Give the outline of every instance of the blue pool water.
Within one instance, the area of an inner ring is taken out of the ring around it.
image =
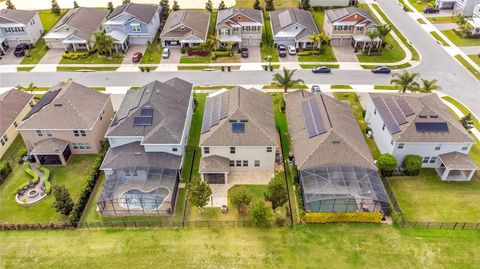
[[[149,192],[144,192],[140,190],[136,189],[131,189],[126,192],[119,198],[119,202],[122,207],[132,209],[155,210],[159,208],[162,204],[165,199],[168,195],[169,191],[164,188],[159,188]]]

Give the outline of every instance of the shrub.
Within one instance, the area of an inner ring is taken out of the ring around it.
[[[243,189],[242,189],[234,191],[231,195],[231,201],[232,203],[238,211],[240,214],[241,212],[245,213],[244,211],[246,207],[250,204],[252,197]]]
[[[182,47],[180,52],[182,53],[180,54],[185,54],[186,50],[186,48],[184,47]]]
[[[320,52],[319,51],[315,51],[311,50],[313,51],[306,51],[298,52],[297,55],[300,56],[305,56],[320,55]]]
[[[233,52],[231,51],[216,51],[212,53],[212,58],[215,59],[219,57],[229,57],[233,56]]]
[[[422,159],[420,156],[416,155],[407,155],[403,160],[402,165],[404,169],[404,173],[409,176],[414,176],[418,175],[422,166]]]
[[[10,163],[6,161],[2,161],[1,163],[0,161],[0,184],[2,184],[6,179],[11,172],[12,170]]]
[[[54,186],[54,192],[55,200],[53,204],[54,208],[55,207],[56,211],[66,216],[68,216],[72,210],[74,206],[74,203],[68,190],[65,186],[61,185],[60,186],[56,185],[58,186]]]
[[[89,56],[90,54],[90,52],[72,52],[70,53],[66,53],[61,56],[65,59],[76,60],[80,58],[85,58]]]
[[[22,164],[23,162],[23,157],[28,153],[27,149],[22,147],[22,148],[19,149],[17,153],[16,160],[18,164]]]
[[[281,227],[285,225],[285,221],[286,221],[285,217],[279,215],[277,216],[276,217],[275,221],[277,225],[277,226]],[[289,212],[288,210],[287,212]]]
[[[305,213],[305,221],[308,223],[341,223],[348,222],[371,223],[380,223],[383,217],[382,213],[376,212],[359,212],[337,213],[322,212],[320,213],[311,213],[307,212],[309,213]]]
[[[37,168],[42,171],[44,175],[44,179],[43,181],[45,188],[45,192],[48,194],[50,194],[52,187],[52,186],[49,180],[50,180],[50,170],[48,168],[37,165]]]
[[[39,175],[34,171],[30,168],[30,163],[26,162],[27,163],[22,164],[22,166],[26,173],[30,175],[33,178],[31,182],[35,184],[39,182]]]
[[[263,202],[259,202],[253,206],[250,211],[250,219],[254,226],[259,227],[263,227],[267,226],[267,222],[268,212]]]
[[[288,200],[288,196],[286,188],[286,182],[284,178],[280,176],[281,174],[282,173],[277,173],[272,179],[269,183],[267,189],[264,194],[265,198],[265,200],[270,201],[272,204],[272,208],[274,211],[279,207],[283,206]]]
[[[17,193],[21,191],[20,190],[30,185],[30,182],[26,182],[24,183],[17,188]]]
[[[391,154],[385,153],[378,158],[377,163],[378,166],[382,175],[383,176],[387,177],[392,175],[397,165],[397,162],[395,158]]]

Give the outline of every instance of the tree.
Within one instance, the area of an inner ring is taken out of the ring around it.
[[[61,9],[56,0],[52,0],[51,3],[51,13],[56,14],[54,15],[59,15],[61,13]]]
[[[53,192],[55,199],[53,205],[57,212],[58,212],[66,216],[68,216],[72,210],[74,205],[74,203],[68,190],[62,185],[55,185],[53,188]]]
[[[207,39],[205,43],[205,45],[206,49],[210,51],[215,48],[217,47],[220,42],[220,39],[215,35],[210,35]]]
[[[267,188],[264,194],[265,200],[270,201],[272,204],[272,208],[275,213],[276,208],[283,206],[288,200],[288,196],[286,188],[286,182],[280,177],[275,176],[269,183]]]
[[[78,8],[79,6],[77,2],[75,1],[73,1],[73,8]]]
[[[390,25],[386,24],[382,24],[384,25],[378,25],[376,31],[377,29],[380,39],[384,40],[386,36],[390,33],[391,29]]]
[[[19,84],[15,86],[16,89],[21,91],[24,90],[25,87]]]
[[[222,10],[227,9],[226,4],[225,6],[224,0],[221,0],[220,4],[219,5],[218,10]]]
[[[409,176],[414,176],[418,175],[422,166],[422,159],[420,156],[416,155],[407,155],[403,160],[402,165],[404,169],[404,173]]]
[[[369,56],[371,51],[372,46],[373,48],[374,40],[380,36],[378,31],[376,30],[372,30],[374,31],[368,31],[366,34],[367,36],[370,40],[368,54]],[[378,44],[377,45],[378,47]]]
[[[303,84],[304,82],[303,80],[299,79],[294,79],[293,77],[296,70],[295,69],[291,70],[287,69],[284,66],[283,70],[283,74],[278,73],[274,74],[272,84],[283,88],[285,93],[287,93],[288,89],[292,87],[297,84]]]
[[[322,38],[320,33],[316,34],[318,33],[314,33],[309,37],[313,43],[314,47],[314,51],[316,47],[317,48],[320,53],[320,49],[318,45],[322,42]]]
[[[264,204],[263,202],[259,202],[253,206],[250,211],[250,219],[254,226],[261,227],[265,227],[267,223],[268,213],[267,209]]]
[[[107,56],[113,56],[114,38],[108,35],[104,32],[95,32],[94,34],[95,42],[95,46],[98,50],[99,54]]]
[[[207,0],[207,2],[205,4],[205,9],[210,12],[212,12],[213,8],[213,4],[211,0]]]
[[[377,161],[377,164],[382,175],[383,176],[391,176],[397,165],[397,161],[396,161],[395,157],[390,154],[386,153],[382,154],[381,154]]]
[[[460,120],[462,125],[463,125],[465,129],[469,130],[469,129],[473,128],[473,122],[472,115],[473,114],[469,113],[468,114],[461,118],[461,120]]]
[[[250,203],[252,198],[244,189],[240,189],[232,192],[230,198],[232,202],[232,203],[238,211],[240,214]]]
[[[181,10],[180,9],[180,7],[177,1],[175,0],[174,1],[172,6],[172,10],[175,11]]]
[[[435,79],[431,80],[421,79],[423,85],[419,90],[424,93],[430,93],[435,90],[441,90],[441,87],[438,85],[437,84],[438,81]]]
[[[29,91],[32,95],[33,94],[33,90],[34,91],[39,88],[32,82],[26,87],[23,87],[24,92],[25,91]]]
[[[275,9],[274,4],[274,0],[265,0],[265,10],[268,11],[274,11]]]
[[[5,4],[6,4],[6,8],[8,9],[15,10],[16,8],[14,5],[11,1],[12,0],[7,0]]]
[[[416,80],[421,76],[417,73],[409,73],[408,71],[404,71],[401,73],[397,73],[393,74],[393,78],[390,83],[401,87],[401,92],[405,92],[408,90],[415,90],[419,85]]]
[[[112,2],[108,2],[107,6],[107,10],[108,9],[110,13],[114,10],[114,7]]]
[[[132,1],[130,0],[123,0],[122,3],[122,5],[125,5],[130,3]]]
[[[260,0],[255,0],[253,7],[254,9],[258,10],[262,10],[262,6],[261,5]]]
[[[159,4],[159,5],[162,9],[162,11],[161,11],[163,16],[167,16],[169,14],[170,10],[169,0],[161,0]]]
[[[305,10],[309,10],[311,7],[310,0],[302,0],[300,5],[301,5],[300,9],[301,8]]]
[[[202,213],[203,212],[203,208],[208,204],[210,197],[212,194],[211,188],[210,188],[209,184],[203,181],[198,177],[194,177],[191,182],[191,183],[188,184],[188,200],[195,206],[200,208]]]

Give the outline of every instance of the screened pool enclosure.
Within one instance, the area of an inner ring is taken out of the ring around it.
[[[380,212],[385,215],[388,213],[389,205],[389,200],[382,182],[376,170],[366,168],[333,165],[301,170],[299,172],[305,212]]]
[[[172,214],[174,210],[178,184],[179,171],[171,169],[157,168],[146,166],[136,166],[138,167],[111,170],[113,171],[106,171],[107,178],[97,203],[98,208],[102,216],[126,216],[149,215],[165,215]]]

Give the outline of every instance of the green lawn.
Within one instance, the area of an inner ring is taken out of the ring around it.
[[[471,111],[461,103],[455,99],[449,96],[445,96],[441,98],[443,99],[454,105],[456,107],[465,115],[471,114]],[[473,119],[473,123],[476,129],[477,128],[480,132],[480,122],[472,113]]]
[[[272,56],[272,62],[277,62],[279,61],[278,54],[277,50],[274,47],[274,43],[271,26],[271,23],[265,13],[264,16],[264,25],[262,29],[262,33],[261,52],[261,60],[263,61],[267,61],[264,59],[268,56]]]
[[[448,38],[457,46],[480,46],[480,38],[463,38],[457,35],[453,29],[449,29],[451,30],[446,30],[440,31]]]
[[[142,64],[159,64],[161,61],[161,57],[163,49],[159,43],[158,40],[158,34],[157,34],[154,39],[153,43],[150,44],[146,49],[142,58],[140,62]]]
[[[389,34],[385,38],[384,42],[388,42],[387,43],[386,47],[381,51],[380,56],[372,52],[369,56],[367,51],[362,54],[358,54],[356,55],[359,62],[368,62],[389,63],[398,62],[404,59],[406,55],[405,51],[401,48],[397,41]]]
[[[276,85],[270,84],[269,85],[265,85],[264,84],[263,89],[283,89],[283,87]],[[308,89],[308,87],[304,84],[296,84],[298,85],[294,85],[288,89]]]
[[[97,51],[96,53],[92,53],[92,54],[85,58],[79,58],[75,60],[63,58],[60,62],[60,64],[121,64],[123,59],[121,58],[112,58],[101,56],[100,56]]]
[[[429,21],[434,24],[451,23],[456,23],[457,19],[457,17],[453,16],[441,16],[437,17],[432,17],[428,18]]]
[[[209,56],[205,57],[193,56],[181,56],[180,60],[180,64],[188,64],[205,63],[211,63],[210,58]]]
[[[84,72],[93,71],[114,71],[119,68],[117,67],[81,67],[83,66],[77,67],[64,67],[61,66],[57,67],[57,72],[61,72],[78,71],[86,71]]]
[[[15,200],[16,189],[23,183],[27,181],[29,177],[19,165],[15,165],[13,172],[0,187],[0,223],[40,223],[65,221],[67,219],[56,212],[52,206],[54,201],[53,193],[39,203],[30,207],[24,207],[17,204]],[[74,201],[77,201],[86,178],[96,156],[94,155],[72,155],[66,166],[47,166],[51,171],[51,179],[52,185],[65,185],[70,192]]]
[[[217,14],[217,10],[213,10],[210,15],[209,28],[208,32],[208,36],[214,36],[215,34],[216,20]]]
[[[333,89],[351,89],[353,88],[349,85],[345,84],[333,84],[335,85],[331,85],[330,88]]]
[[[399,86],[393,85],[374,85],[374,90],[393,90],[397,91],[400,90]]]
[[[274,0],[274,5],[277,10],[287,8],[297,8],[298,6],[298,1],[294,0]],[[252,8],[254,4],[255,0],[236,0],[236,7]],[[266,6],[262,0],[261,2],[262,6]]]
[[[229,89],[231,89],[236,87],[238,86],[231,86],[225,85],[227,86],[194,86],[193,89],[196,90],[219,90],[224,88]],[[199,94],[197,94],[197,97],[199,97]]]
[[[398,65],[389,65],[388,67],[391,69],[402,69],[406,68],[411,67],[411,64],[407,62],[407,63],[402,64]],[[362,65],[360,66],[364,69],[372,69],[378,67],[378,65]]]
[[[35,67],[17,67],[17,71],[24,72],[26,72],[30,71]]]
[[[476,231],[455,231],[432,229],[411,229],[403,230],[387,225],[359,224],[325,224],[323,225],[301,225],[293,228],[257,229],[236,228],[214,229],[169,229],[88,231],[84,230],[70,231],[12,231],[0,233],[2,248],[0,252],[0,264],[5,268],[36,268],[40,267],[57,268],[151,268],[159,265],[163,268],[267,268],[312,268],[388,268],[392,269],[415,268],[478,268],[480,263],[480,234]]]
[[[480,66],[480,56],[478,55],[468,55],[476,64]]]
[[[52,14],[50,10],[40,10],[39,12],[39,16],[42,23],[43,29],[44,27],[45,32],[48,32],[55,24],[67,11],[67,9],[62,9],[60,14],[58,15]]]
[[[300,67],[303,69],[310,69],[321,66],[319,64],[300,64]],[[339,67],[339,65],[338,64],[334,65],[330,64],[325,64],[327,65],[322,65],[322,66],[326,66],[331,68],[332,69],[338,69]]]
[[[478,173],[470,182],[447,182],[441,181],[436,172],[432,169],[423,169],[419,175],[415,177],[408,177],[402,176],[387,178],[403,213],[407,220],[412,221],[478,222],[480,221],[480,183],[480,177]]]
[[[426,24],[424,20],[420,18],[416,20],[418,21],[417,22],[421,24]]]
[[[303,56],[299,56],[298,59],[299,62],[336,62],[337,60],[334,54],[332,47],[328,45],[322,45],[321,50],[321,54],[319,55]]]
[[[16,160],[17,154],[20,149],[25,148],[25,145],[21,136],[19,133],[13,142],[7,150],[0,159],[0,161],[6,161],[10,162],[12,166],[16,164]]]
[[[431,34],[431,35],[444,46],[449,46],[447,42],[442,38],[440,36],[437,32],[433,31],[429,33]]]
[[[455,58],[469,71],[479,80],[480,80],[480,71],[479,71],[462,57],[461,55],[456,55]]]
[[[430,1],[425,1],[411,0],[407,0],[411,4],[414,6],[417,11],[422,12],[426,5],[428,5],[428,2]],[[407,1],[405,0],[403,0],[401,1]]]

